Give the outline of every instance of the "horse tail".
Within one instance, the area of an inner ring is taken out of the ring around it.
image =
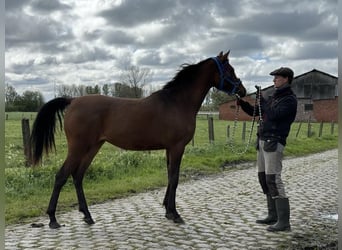
[[[62,130],[62,120],[63,112],[67,106],[72,102],[72,98],[68,98],[60,97],[52,100],[43,105],[38,113],[36,118],[34,122],[30,138],[31,148],[31,158],[32,156],[31,162],[34,165],[36,165],[41,161],[44,149],[47,155],[52,149],[56,149],[55,142],[54,134],[56,129],[56,115],[59,121],[60,127]]]

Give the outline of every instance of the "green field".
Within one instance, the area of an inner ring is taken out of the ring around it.
[[[56,138],[57,152],[44,157],[42,166],[33,168],[26,168],[23,152],[23,141],[21,133],[21,118],[29,118],[31,126],[36,113],[8,113],[5,123],[5,183],[6,205],[5,214],[6,224],[24,222],[35,216],[44,215],[48,204],[54,181],[54,175],[62,164],[66,154],[66,140],[63,132],[57,133]],[[166,186],[167,181],[164,151],[140,152],[124,151],[106,143],[97,155],[87,172],[84,181],[84,189],[88,203],[93,204],[135,193]],[[243,151],[247,142],[241,139],[243,123],[239,122],[235,133],[235,142],[227,144],[227,126],[230,125],[230,134],[232,134],[233,121],[221,121],[214,117],[214,142],[209,144],[208,133],[208,121],[206,116],[198,116],[196,132],[193,141],[189,143],[184,154],[181,169],[181,181],[185,181],[196,176],[222,172],[222,164],[236,163],[255,160],[256,152],[254,148],[255,134],[254,130],[251,145],[246,153],[242,154],[236,153]],[[285,152],[285,156],[297,156],[337,148],[338,141],[337,124],[332,125],[328,123],[323,124],[322,135],[319,137],[320,123],[295,123],[292,127]],[[71,177],[61,193],[58,206],[58,211],[66,211],[72,209],[77,209],[77,200]],[[250,132],[251,124],[250,122],[246,124],[246,139]],[[308,131],[309,126],[311,132],[308,138]]]

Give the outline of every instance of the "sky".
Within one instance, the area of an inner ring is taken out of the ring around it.
[[[230,63],[235,68],[235,72],[249,91],[255,91],[254,85],[267,87],[273,84],[269,73],[278,67],[285,66],[292,68],[296,76],[316,69],[338,77],[338,33],[337,0],[212,0],[74,0],[6,0],[5,33],[5,78],[6,84],[13,86],[20,95],[26,90],[42,92],[46,101],[52,99],[58,86],[67,84],[86,85],[92,86],[118,82],[123,71],[131,66],[150,69],[154,74],[147,88],[157,90],[173,78],[183,63],[193,64],[217,55],[221,51],[230,51]]]

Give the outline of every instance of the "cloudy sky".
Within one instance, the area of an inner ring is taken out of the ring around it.
[[[150,88],[159,88],[173,78],[182,63],[195,63],[216,55],[221,51],[231,50],[230,62],[235,68],[236,74],[250,90],[254,90],[254,85],[270,86],[273,78],[268,73],[279,66],[288,66],[294,69],[296,75],[315,69],[337,76],[337,57],[338,35],[337,0],[213,0],[77,0],[6,0],[6,24],[5,29],[6,41],[5,59],[6,83],[13,86],[20,95],[24,90],[42,91],[46,102],[54,96],[54,86],[66,84],[100,85],[117,82],[123,70],[132,65],[153,70],[153,77]]]

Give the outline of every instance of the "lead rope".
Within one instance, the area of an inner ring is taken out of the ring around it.
[[[235,133],[237,126],[238,118],[240,109],[240,105],[237,105],[237,107],[234,120],[232,135],[232,139],[228,139],[228,144],[232,151],[236,154],[242,154],[246,153],[250,145],[255,123],[257,110],[258,109],[260,125],[263,122],[261,110],[261,87],[259,86],[254,86],[258,89],[257,94],[254,105],[252,122],[251,129],[249,134],[247,143],[245,147],[242,151],[237,151],[235,147],[234,146]],[[240,98],[237,94],[236,96],[238,100]]]
[[[257,97],[258,101],[259,117],[259,123],[260,125],[258,126],[262,125],[263,121],[262,115],[261,102],[261,86],[255,86],[257,89],[258,96]]]

